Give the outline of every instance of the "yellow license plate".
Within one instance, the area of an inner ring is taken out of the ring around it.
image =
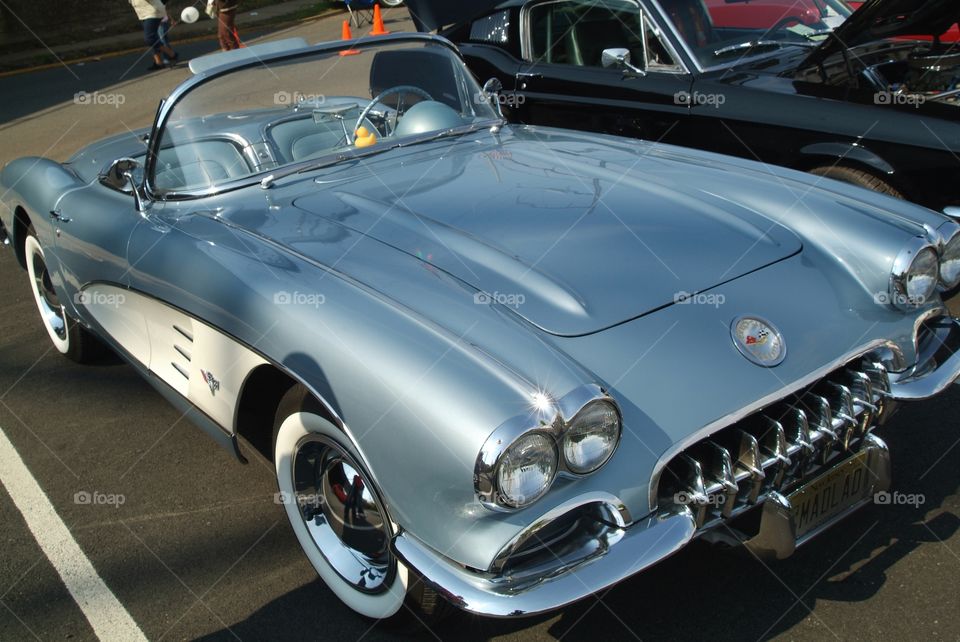
[[[863,451],[800,488],[788,497],[792,505],[798,538],[822,525],[868,496],[873,486],[870,476],[871,472],[867,464],[868,453]]]

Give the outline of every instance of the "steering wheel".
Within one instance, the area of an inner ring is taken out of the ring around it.
[[[361,112],[352,131],[356,132],[363,123],[374,106],[379,103],[387,96],[399,93],[411,93],[419,96],[427,100],[435,100],[431,95],[420,87],[409,85],[399,85],[387,89],[383,91],[369,102]],[[398,113],[400,107],[398,102]],[[383,135],[388,135],[386,131]]]
[[[804,24],[802,18],[798,16],[786,16],[778,21],[770,31],[771,34],[779,31],[786,30],[790,26],[794,24]]]

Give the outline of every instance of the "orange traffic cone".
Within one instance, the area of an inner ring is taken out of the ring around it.
[[[353,38],[348,20],[344,20],[342,24],[342,40],[348,41],[353,39]],[[355,55],[360,53],[360,51],[355,49],[347,49],[339,52],[339,55],[342,56]]]
[[[373,28],[369,35],[373,36],[386,35],[390,33],[390,31],[386,30],[383,21],[379,4],[375,2],[373,12]]]

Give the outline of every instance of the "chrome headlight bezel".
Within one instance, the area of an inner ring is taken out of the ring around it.
[[[939,254],[940,272],[939,287],[940,291],[949,291],[960,285],[960,224],[954,221],[947,221],[937,230],[940,241],[939,246]],[[953,279],[945,278],[944,264],[949,260],[952,254],[958,263],[956,275]]]
[[[588,384],[577,388],[556,402],[539,394],[530,413],[511,418],[500,426],[487,438],[476,460],[474,474],[475,493],[479,502],[488,509],[500,511],[513,511],[527,507],[546,495],[558,476],[582,477],[594,474],[610,461],[620,443],[623,429],[622,414],[616,401],[597,384]],[[517,443],[532,434],[541,434],[549,437],[553,442],[556,463],[552,477],[542,492],[521,503],[513,501],[503,493],[500,487],[500,469],[506,455]],[[578,471],[571,468],[563,454],[565,436],[574,421],[586,407],[596,403],[608,403],[616,413],[617,425],[615,443],[601,463],[589,471]]]
[[[902,249],[895,259],[891,270],[889,290],[890,303],[903,310],[910,310],[920,308],[927,304],[936,293],[940,278],[939,272],[940,256],[936,246],[923,237],[915,237]],[[916,271],[921,260],[926,260],[932,253],[936,274],[932,275],[932,283],[926,292],[922,293],[910,292],[910,279]]]

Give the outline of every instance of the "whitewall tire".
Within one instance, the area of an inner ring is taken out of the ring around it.
[[[390,539],[396,531],[373,484],[343,433],[310,407],[317,404],[298,387],[291,390],[280,405],[275,424],[274,456],[280,495],[292,528],[303,550],[321,578],[340,600],[359,614],[376,619],[390,618],[400,610],[405,600],[410,579],[408,571],[389,550]]]

